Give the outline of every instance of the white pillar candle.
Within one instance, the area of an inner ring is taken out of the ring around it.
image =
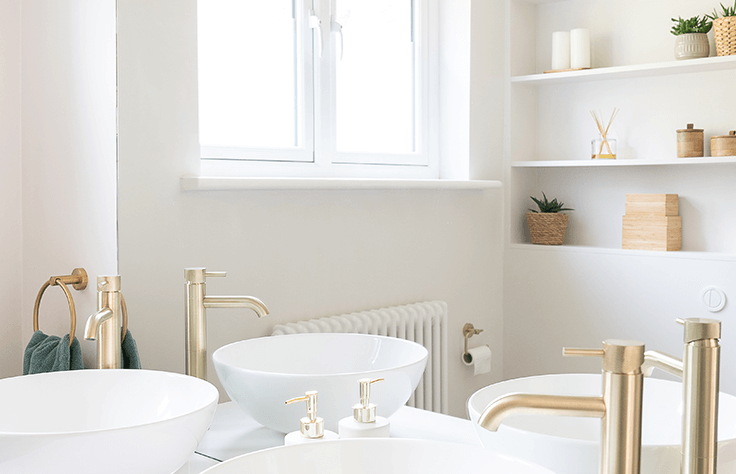
[[[554,32],[552,39],[552,70],[570,69],[570,33],[566,31]]]
[[[589,29],[580,28],[571,30],[570,35],[571,52],[570,55],[570,67],[574,69],[591,68],[590,42]]]

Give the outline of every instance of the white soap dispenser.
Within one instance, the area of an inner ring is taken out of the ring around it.
[[[306,401],[307,405],[307,416],[300,419],[300,431],[296,431],[286,434],[284,441],[285,446],[317,441],[338,439],[337,433],[324,429],[324,421],[321,417],[317,417],[317,401],[318,391],[307,391],[304,396],[291,399],[284,403],[289,404],[301,401]]]
[[[338,433],[341,438],[386,438],[390,437],[390,424],[387,419],[376,415],[376,405],[369,403],[370,395],[370,388],[371,384],[385,380],[381,378],[375,379],[366,378],[358,381],[360,388],[360,403],[353,406],[353,416],[342,419],[338,425]]]

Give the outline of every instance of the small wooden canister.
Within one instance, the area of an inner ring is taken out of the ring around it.
[[[713,157],[736,156],[736,131],[730,131],[729,135],[719,136],[711,136],[711,154]]]
[[[704,140],[704,129],[694,129],[694,124],[688,124],[686,129],[677,130],[677,154],[678,158],[700,157],[704,156],[703,146]]]

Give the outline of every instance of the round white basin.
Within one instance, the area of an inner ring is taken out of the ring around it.
[[[196,378],[173,373],[142,370],[80,370],[21,376],[0,380],[0,473],[9,474],[53,472],[123,474],[168,474],[176,470],[188,460],[212,421],[218,400],[218,390],[211,384]]]
[[[203,474],[235,474],[245,473],[294,474],[433,474],[464,473],[507,474],[553,474],[549,470],[526,462],[489,452],[479,447],[450,443],[409,439],[351,439],[347,440],[329,441],[273,448],[237,457],[206,470]]]
[[[471,396],[467,403],[468,413],[484,446],[488,449],[531,461],[565,474],[588,474],[598,471],[601,419],[531,415],[513,416],[505,419],[497,432],[488,431],[476,425],[481,413],[495,398],[512,393],[525,393],[586,396],[600,396],[602,392],[601,376],[597,374],[561,374],[522,378],[505,381],[483,388]],[[643,401],[641,474],[680,474],[680,457],[682,406],[682,383],[645,377]],[[736,397],[721,392],[719,403],[719,430],[718,473],[736,474]]]
[[[306,391],[318,390],[318,415],[325,420],[325,428],[335,431],[339,420],[352,414],[352,406],[359,402],[359,378],[385,378],[384,382],[372,386],[370,402],[376,404],[378,415],[388,417],[407,402],[417,385],[425,368],[428,354],[424,347],[411,341],[390,337],[356,334],[315,333],[274,336],[244,340],[219,348],[212,356],[218,376],[230,398],[236,402],[242,410],[264,426],[283,433],[299,430],[301,418],[306,416],[305,404],[284,405],[287,399],[303,396]]]

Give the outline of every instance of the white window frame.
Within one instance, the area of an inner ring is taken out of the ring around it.
[[[297,97],[302,98],[296,108],[304,112],[301,126],[297,132],[303,147],[290,150],[216,147],[201,147],[201,174],[211,176],[252,177],[320,177],[434,179],[439,178],[438,137],[438,39],[437,0],[414,0],[414,35],[419,41],[416,54],[421,69],[416,71],[420,79],[417,84],[415,101],[416,107],[415,114],[421,122],[417,128],[416,153],[400,155],[374,153],[368,154],[346,153],[335,151],[336,117],[335,95],[329,92],[336,79],[336,63],[339,53],[339,34],[333,31],[331,19],[336,0],[294,0],[296,16],[297,42],[297,59],[301,64]],[[320,28],[310,27],[310,13],[314,13],[320,21]],[[322,35],[322,56],[318,54],[318,34]],[[314,95],[308,93],[314,86]]]

